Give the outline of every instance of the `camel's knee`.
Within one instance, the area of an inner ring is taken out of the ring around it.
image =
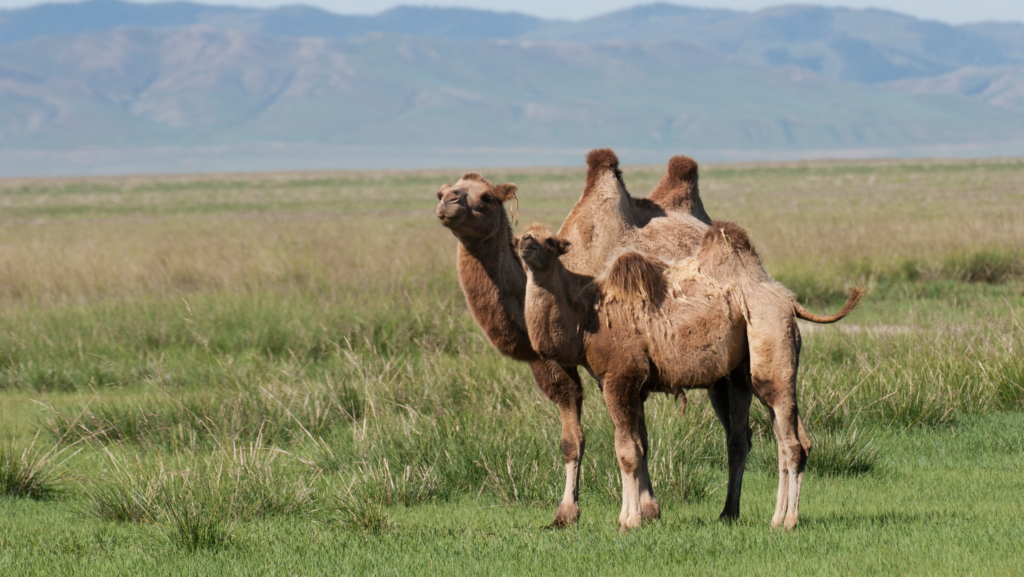
[[[563,438],[561,442],[561,446],[565,462],[575,462],[581,459],[585,448],[585,441],[582,436],[578,438],[574,437]]]
[[[546,396],[561,407],[569,407],[581,405],[583,398],[583,386],[576,369],[566,369],[552,362],[537,362],[530,365],[536,383]]]
[[[808,456],[808,453],[800,442],[795,441],[785,444],[784,448],[781,442],[779,447],[783,447],[780,457],[780,471],[786,473],[802,473],[805,469]]]
[[[617,455],[620,468],[622,472],[628,475],[631,475],[635,473],[639,467],[640,463],[640,459],[639,452],[631,452],[621,452]]]

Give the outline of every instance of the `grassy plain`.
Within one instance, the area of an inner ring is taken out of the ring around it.
[[[685,417],[671,399],[652,400],[652,468],[665,519],[624,537],[614,531],[619,490],[609,423],[595,386],[588,385],[582,525],[564,533],[539,530],[553,514],[563,477],[556,410],[536,389],[525,368],[492,352],[465,309],[454,271],[455,240],[433,219],[434,189],[459,174],[439,171],[0,180],[0,470],[1,496],[0,571],[26,573],[399,573],[430,568],[451,573],[507,571],[512,564],[523,573],[690,573],[701,571],[856,573],[1009,573],[1019,569],[1024,456],[1024,160],[898,161],[709,166],[702,171],[701,192],[710,215],[746,225],[772,273],[818,311],[837,307],[849,285],[867,283],[873,291],[859,312],[836,327],[806,327],[799,400],[814,444],[799,529],[788,535],[768,530],[775,484],[773,443],[763,410],[753,410],[756,434],[739,523],[717,524],[725,480],[723,438],[702,393],[694,393]],[[579,195],[584,173],[576,169],[489,170],[489,179],[519,183],[523,222],[559,223]],[[643,195],[661,177],[661,166],[625,169],[631,191]]]

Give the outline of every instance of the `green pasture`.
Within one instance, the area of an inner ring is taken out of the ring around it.
[[[692,392],[685,415],[676,399],[649,400],[652,475],[664,518],[626,535],[617,533],[619,483],[610,423],[595,384],[588,380],[584,413],[585,451],[579,527],[547,531],[564,483],[557,410],[535,387],[526,366],[494,353],[466,310],[455,276],[455,240],[433,217],[434,189],[459,177],[456,171],[171,176],[0,180],[0,574],[324,574],[405,573],[642,574],[738,573],[1015,574],[1024,555],[1021,499],[1024,483],[1024,161],[961,161],[891,161],[709,166],[702,169],[701,192],[710,215],[747,226],[770,272],[819,313],[839,308],[849,285],[868,285],[872,291],[860,310],[835,326],[805,326],[798,399],[813,443],[798,528],[790,534],[768,529],[777,486],[774,443],[764,410],[751,411],[755,434],[739,522],[718,523],[726,476],[724,437],[703,392]],[[490,170],[485,177],[518,183],[522,227],[536,220],[557,226],[579,196],[584,177],[580,169]],[[641,196],[661,177],[661,167],[625,167],[625,181]]]

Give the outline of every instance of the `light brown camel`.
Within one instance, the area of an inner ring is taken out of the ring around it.
[[[567,474],[565,492],[552,526],[564,527],[579,519],[578,482],[585,441],[580,422],[584,394],[576,366],[543,361],[531,347],[523,315],[526,281],[525,272],[511,245],[512,232],[502,204],[516,196],[515,184],[493,185],[476,173],[468,173],[453,185],[443,185],[438,192],[437,217],[459,239],[458,266],[460,281],[472,314],[489,339],[502,354],[529,363],[538,387],[558,405],[562,424],[562,447]],[[664,177],[648,199],[633,199],[626,190],[615,154],[605,148],[587,154],[588,172],[584,192],[564,223],[560,234],[576,242],[577,249],[566,264],[569,269],[591,277],[601,272],[611,256],[624,247],[633,247],[671,259],[678,259],[694,254],[711,222],[699,198],[697,163],[685,156],[673,157]],[[749,405],[749,396],[734,398],[728,379],[721,380],[709,394],[728,436],[730,471],[740,462],[738,456],[750,439],[747,422],[734,426],[727,417],[731,405]],[[656,518],[660,511],[650,486],[644,488],[645,515]],[[738,500],[731,500],[733,485],[731,480],[723,516],[738,516]]]
[[[743,379],[750,374],[749,388],[768,409],[778,442],[780,481],[773,526],[796,527],[804,466],[811,446],[799,416],[796,395],[796,379],[801,340],[794,316],[817,322],[836,322],[854,309],[864,292],[855,288],[839,314],[827,318],[809,313],[796,302],[793,294],[769,276],[741,226],[717,221],[704,236],[698,254],[670,265],[659,259],[630,250],[616,257],[604,274],[592,280],[568,271],[561,262],[571,254],[570,243],[535,224],[513,241],[528,270],[525,315],[532,348],[542,357],[566,366],[583,365],[599,382],[615,427],[615,448],[622,475],[623,503],[618,525],[623,531],[640,525],[644,517],[643,487],[650,484],[645,467],[647,447],[640,421],[646,396],[656,391],[675,395],[693,388],[706,388],[723,378]],[[745,421],[747,406],[731,417]]]

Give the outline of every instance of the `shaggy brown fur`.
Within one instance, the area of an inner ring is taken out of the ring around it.
[[[563,428],[563,451],[567,468],[567,486],[554,525],[560,527],[575,521],[579,513],[577,498],[579,465],[585,441],[579,424],[583,394],[575,364],[563,366],[551,362],[543,363],[529,344],[522,312],[525,295],[525,275],[510,242],[511,230],[500,203],[515,196],[515,185],[492,185],[476,173],[469,173],[453,185],[443,185],[438,193],[437,215],[460,241],[458,263],[460,278],[471,312],[492,343],[502,353],[530,363],[539,386],[559,407]],[[710,222],[685,211],[687,206],[700,207],[695,171],[692,175],[693,188],[669,188],[660,198],[671,204],[669,210],[648,199],[633,199],[625,189],[615,153],[610,150],[596,150],[588,154],[588,173],[584,191],[560,230],[560,236],[576,248],[562,259],[566,268],[578,275],[581,287],[605,269],[610,257],[628,247],[673,260],[695,254]],[[737,394],[724,378],[718,395],[711,398],[729,438],[747,437],[748,429],[744,416],[741,432],[730,432],[733,420],[729,407],[742,405],[742,391]],[[657,518],[660,510],[649,485],[643,494],[645,518]],[[685,191],[687,202],[671,202],[673,191]],[[671,163],[665,179],[681,177]],[[730,463],[736,461],[730,444]],[[732,510],[727,497],[726,512]]]
[[[618,521],[623,530],[638,526],[643,519],[643,492],[647,479],[645,426],[641,421],[644,400],[650,392],[677,394],[692,388],[710,388],[712,397],[721,395],[719,382],[726,378],[738,381],[731,386],[752,391],[769,410],[779,446],[780,489],[772,525],[792,529],[797,524],[800,487],[811,444],[802,425],[796,403],[796,378],[800,346],[794,296],[767,274],[745,231],[733,223],[715,223],[703,237],[699,254],[671,265],[631,250],[615,258],[607,272],[582,289],[558,259],[562,240],[542,228],[532,228],[515,242],[527,269],[527,286],[524,312],[531,344],[540,355],[564,365],[581,363],[599,381],[616,429],[615,444],[623,480],[623,507]],[[736,430],[745,426],[746,406],[728,407],[730,456],[730,492],[726,505],[738,507],[742,471],[749,448],[749,431]],[[863,292],[853,291],[842,315],[854,309]],[[586,298],[568,299],[570,290]]]

